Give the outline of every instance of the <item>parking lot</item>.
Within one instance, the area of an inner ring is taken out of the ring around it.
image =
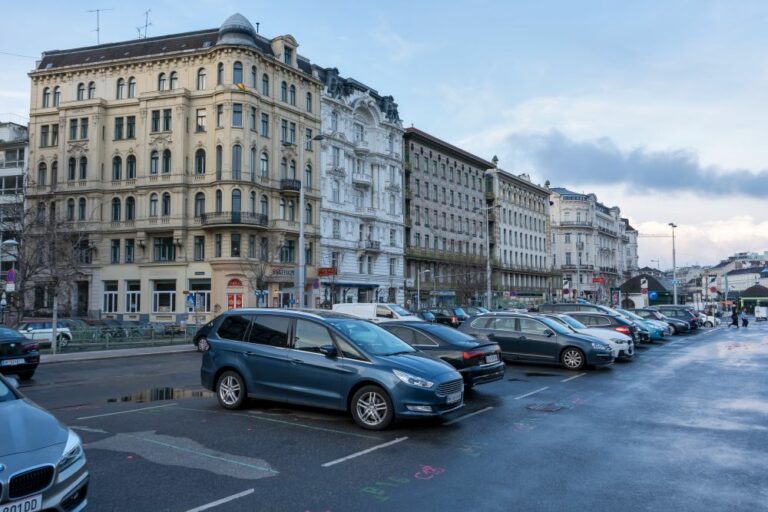
[[[358,429],[347,414],[256,401],[240,412],[223,411],[211,394],[199,386],[199,353],[187,353],[42,365],[22,391],[78,431],[85,443],[92,476],[89,498],[92,510],[171,511],[231,510],[320,511],[399,510],[751,510],[764,509],[768,494],[767,395],[768,325],[755,324],[746,330],[711,329],[640,347],[634,361],[576,373],[552,366],[508,365],[505,379],[467,392],[465,407],[444,421],[406,422],[380,433]]]

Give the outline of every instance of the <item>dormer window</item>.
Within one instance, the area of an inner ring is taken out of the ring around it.
[[[292,65],[293,59],[293,49],[285,46],[283,55],[284,61],[284,63],[288,65]]]

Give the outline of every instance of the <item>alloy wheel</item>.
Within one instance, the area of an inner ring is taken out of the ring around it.
[[[388,407],[385,398],[376,392],[370,391],[361,396],[356,403],[356,407],[359,418],[367,425],[374,427],[380,424],[386,416]]]
[[[227,375],[221,382],[219,386],[219,396],[223,403],[229,406],[233,406],[236,405],[240,397],[241,391],[241,387],[238,379],[231,375]]]
[[[208,341],[207,342],[207,337],[203,336],[198,341],[197,346],[197,350],[200,352],[204,352],[208,351],[210,347]]]
[[[577,349],[567,349],[563,354],[562,359],[565,366],[570,369],[579,369],[583,366],[584,362],[584,358],[581,352]]]

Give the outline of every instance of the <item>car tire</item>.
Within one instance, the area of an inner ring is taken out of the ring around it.
[[[207,337],[205,336],[201,336],[196,342],[196,347],[198,352],[205,352],[209,350],[210,346],[208,343]]]
[[[18,375],[19,379],[23,381],[31,380],[34,376],[35,370],[31,370],[31,371],[20,372]]]
[[[672,335],[678,335],[679,333],[677,327],[673,325],[671,325]]]
[[[712,322],[708,321],[704,324],[706,326],[704,327],[712,328],[714,326]]]
[[[69,337],[65,335],[58,335],[57,338],[57,345],[59,349],[65,348],[69,343],[71,341],[70,337]]]
[[[389,396],[381,387],[373,385],[369,385],[363,387],[356,392],[352,398],[350,407],[352,416],[357,425],[367,430],[384,430],[391,424],[394,418],[394,410],[392,402]]]
[[[234,410],[242,408],[247,398],[247,390],[242,376],[236,371],[229,370],[221,374],[216,385],[216,394],[220,406],[225,409]]]
[[[568,369],[574,371],[582,370],[586,365],[586,358],[583,351],[574,347],[568,347],[561,353],[561,363]]]

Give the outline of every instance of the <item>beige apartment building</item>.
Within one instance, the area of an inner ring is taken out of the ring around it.
[[[61,302],[74,313],[158,322],[191,320],[194,310],[200,321],[228,308],[259,305],[280,306],[291,303],[298,285],[298,250],[305,250],[306,282],[302,283],[312,303],[319,241],[319,154],[311,139],[320,133],[320,81],[313,75],[311,63],[297,53],[298,43],[291,35],[263,38],[244,17],[236,13],[217,28],[83,48],[46,52],[31,74],[30,147],[29,163],[31,179],[28,200],[81,227],[88,237],[87,250],[83,254],[84,277]],[[302,185],[305,193],[306,247],[299,248],[298,235],[302,209],[299,199]]]

